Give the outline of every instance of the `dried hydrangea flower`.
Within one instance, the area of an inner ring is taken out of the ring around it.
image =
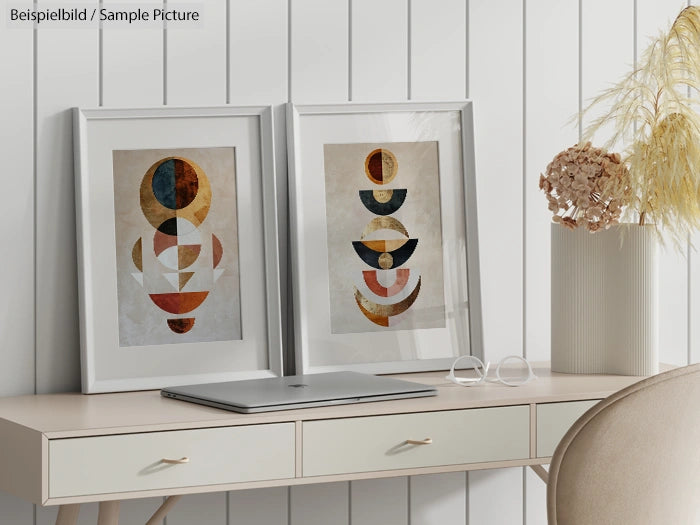
[[[592,233],[607,228],[619,222],[623,207],[630,202],[629,172],[617,153],[609,153],[604,149],[593,147],[589,142],[582,146],[575,145],[557,154],[547,167],[546,173],[540,175],[539,186],[545,193],[549,210],[553,212],[553,221],[573,230],[581,225]]]

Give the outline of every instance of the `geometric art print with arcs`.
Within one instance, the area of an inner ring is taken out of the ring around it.
[[[234,147],[224,148],[184,148],[165,150],[113,150],[117,276],[120,347],[235,340],[241,338],[239,271]]]
[[[331,333],[348,333],[445,327],[445,314],[437,141],[410,143],[360,144],[325,144],[324,155],[331,324]]]

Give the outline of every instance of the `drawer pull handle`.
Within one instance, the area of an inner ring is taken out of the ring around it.
[[[418,445],[428,445],[433,443],[432,438],[426,438],[422,440],[416,440],[410,439],[406,440],[405,444]]]
[[[172,459],[164,458],[161,460],[163,463],[172,464],[184,464],[189,462],[190,461],[189,457],[186,457],[186,456],[179,459]]]

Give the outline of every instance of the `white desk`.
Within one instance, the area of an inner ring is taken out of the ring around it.
[[[160,397],[158,391],[87,395],[77,393],[0,398],[0,488],[39,505],[61,505],[57,524],[74,525],[80,503],[100,501],[100,525],[112,525],[118,522],[118,501],[123,499],[409,475],[547,464],[559,439],[579,416],[596,401],[641,379],[636,377],[554,374],[544,367],[534,368],[539,379],[517,389],[494,383],[466,389],[445,381],[445,371],[395,376],[438,386],[438,395],[433,397],[244,415]],[[175,500],[167,500],[153,523],[161,519]],[[407,444],[407,440],[421,441],[430,438],[431,444]],[[164,463],[164,459],[175,461],[188,457],[187,463]]]

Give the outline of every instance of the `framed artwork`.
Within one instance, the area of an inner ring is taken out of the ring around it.
[[[470,101],[450,103],[415,103],[288,106],[288,148],[290,160],[290,196],[292,263],[294,283],[296,372],[307,373],[340,370],[387,373],[448,369],[456,357],[468,354],[481,356],[481,322],[475,188],[472,105]]]
[[[268,107],[210,107],[206,108],[74,109],[82,383],[83,392],[90,393],[162,388],[166,386],[282,375],[282,355],[272,109]]]

